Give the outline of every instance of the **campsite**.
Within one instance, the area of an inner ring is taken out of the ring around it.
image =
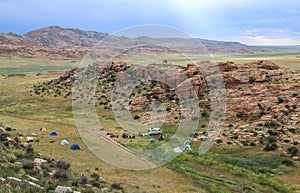
[[[218,1],[181,1],[177,0],[153,1],[44,1],[29,0],[25,1],[0,1],[0,193],[11,193],[170,193],[300,193],[300,22],[300,5],[298,1],[249,1],[222,0]]]

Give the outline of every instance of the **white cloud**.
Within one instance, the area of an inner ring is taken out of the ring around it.
[[[244,43],[250,45],[300,45],[300,37],[298,38],[287,37],[285,38],[275,38],[263,36],[242,36],[235,38],[242,43]]]

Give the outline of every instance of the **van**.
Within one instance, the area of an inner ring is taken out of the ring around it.
[[[161,129],[159,128],[149,128],[147,134],[145,135],[151,135],[149,136],[153,135],[157,135],[162,133]]]

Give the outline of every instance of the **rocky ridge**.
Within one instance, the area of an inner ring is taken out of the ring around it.
[[[300,84],[300,74],[279,66],[272,62],[268,61],[257,61],[244,64],[239,64],[231,62],[221,62],[217,64],[221,72],[225,85],[227,93],[226,100],[226,120],[223,127],[223,131],[216,140],[228,146],[240,145],[244,146],[253,145],[258,145],[262,142],[267,141],[269,137],[275,134],[279,141],[278,144],[279,148],[285,149],[294,144],[298,145],[300,142],[299,134],[300,130],[300,124],[299,120],[300,114],[299,98]],[[182,113],[180,107],[180,100],[174,89],[161,82],[152,81],[138,86],[132,91],[129,100],[129,109],[134,112],[136,121],[146,123],[155,120],[148,111],[151,106],[157,102],[162,102],[165,106],[167,113],[167,122],[175,124],[179,124]],[[103,68],[99,79],[95,97],[82,100],[91,100],[96,99],[96,104],[101,106],[107,109],[111,109],[111,92],[118,77],[133,66],[125,63],[120,62],[116,64],[109,64]],[[199,105],[202,111],[201,116],[208,117],[211,110],[211,102],[209,89],[206,83],[206,77],[200,72],[204,65],[211,65],[211,62],[203,61],[195,64],[189,64],[185,67],[175,67],[192,83],[194,91],[199,98]],[[58,97],[62,96],[67,97],[71,96],[70,88],[72,87],[75,73],[78,69],[74,69],[57,79],[41,85],[37,85],[32,92],[38,95],[48,95]],[[165,80],[174,85],[179,85],[184,79],[184,77],[173,77],[171,73]],[[206,136],[201,133],[197,133],[192,140],[196,141],[203,140]],[[184,92],[184,89],[181,96],[186,97],[190,97],[190,91]],[[146,76],[146,70],[138,72],[137,76]],[[99,69],[96,64],[92,69]],[[167,68],[167,64],[163,66],[158,68]],[[149,70],[156,67],[150,65]]]

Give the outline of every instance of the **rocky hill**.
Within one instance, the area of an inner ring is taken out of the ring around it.
[[[107,37],[104,42],[101,42],[101,46],[103,50],[108,49],[112,49],[119,53],[125,48],[148,44],[151,45],[157,45],[175,50],[182,53],[199,53],[203,52],[216,53],[243,53],[249,54],[255,52],[267,52],[276,50],[280,50],[280,48],[248,46],[237,42],[233,42],[217,41],[201,39],[177,38],[158,38],[144,37],[130,38],[122,36],[114,36],[106,33],[93,31],[87,31],[71,28],[64,28],[57,26],[48,27],[32,31],[22,35],[11,33],[0,33],[0,55],[3,56],[38,57],[45,57],[55,59],[64,59],[81,58],[84,56],[105,37]],[[198,41],[201,44],[194,44]],[[203,49],[202,44],[206,49],[208,50]]]
[[[41,45],[46,46],[68,46],[72,47],[76,46],[85,47],[89,47],[94,46],[96,42],[102,39],[109,34],[105,33],[92,31],[84,31],[79,29],[67,28],[62,28],[58,26],[49,26],[51,27],[44,28],[37,30],[32,31],[25,34],[24,35],[25,38],[28,38]]]
[[[300,74],[279,66],[269,61],[257,61],[244,64],[238,64],[231,62],[223,62],[217,63],[220,69],[227,89],[226,119],[222,132],[216,141],[230,147],[239,146],[253,146],[260,145],[265,143],[266,149],[285,151],[290,147],[300,145],[300,105],[299,101],[300,97]],[[150,121],[156,120],[147,111],[150,107],[158,101],[163,103],[167,110],[166,118],[169,123],[176,124],[180,121],[181,114],[179,99],[175,92],[163,83],[152,81],[138,86],[133,90],[129,100],[129,109],[136,113],[134,118],[138,121],[146,124]],[[96,104],[101,106],[106,109],[111,109],[111,95],[112,89],[118,76],[128,69],[132,68],[132,65],[120,62],[116,64],[108,64],[101,73],[96,90]],[[208,118],[211,110],[209,91],[204,77],[201,73],[201,65],[210,65],[210,62],[200,62],[196,64],[190,64],[185,67],[177,67],[179,71],[183,72],[191,83],[199,98],[199,105],[202,111],[201,117]],[[37,95],[43,96],[45,95],[57,97],[71,97],[71,89],[74,79],[74,73],[80,69],[75,69],[56,79],[44,84],[35,86],[31,93]],[[205,133],[200,132],[195,134],[193,141],[197,142],[206,138]],[[180,77],[174,77],[167,81],[181,82]],[[97,64],[91,68],[97,71]],[[275,138],[275,141],[269,143],[268,140]],[[182,96],[190,96],[188,92]],[[92,97],[85,100],[92,100],[95,98]],[[149,69],[155,67],[150,65]]]

